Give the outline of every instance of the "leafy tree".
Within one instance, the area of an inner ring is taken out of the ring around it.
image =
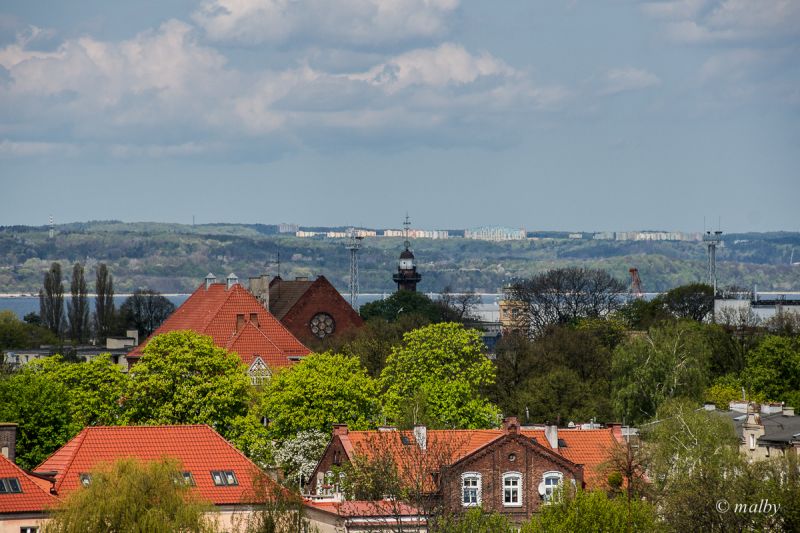
[[[800,336],[792,337],[766,336],[757,347],[748,353],[746,367],[742,374],[744,384],[753,391],[762,393],[770,401],[785,401],[795,406],[800,399]]]
[[[549,421],[563,426],[567,421],[586,420],[599,417],[604,420],[610,417],[608,406],[600,406],[596,404],[588,382],[584,381],[573,371],[563,367],[559,367],[548,372],[535,375],[524,383],[518,396],[518,411],[522,405],[527,419],[540,422]]]
[[[38,313],[34,312],[30,312],[23,317],[23,321],[28,324],[36,326],[42,326],[43,324],[41,317]]]
[[[139,289],[126,299],[120,307],[119,314],[119,320],[123,330],[127,327],[134,327],[138,330],[140,339],[151,335],[175,309],[174,304],[158,292],[147,289]]]
[[[87,287],[84,275],[84,267],[79,263],[74,264],[70,287],[71,297],[67,307],[67,315],[69,324],[70,338],[77,343],[85,342],[88,338],[89,330],[89,309],[87,297]]]
[[[299,431],[294,438],[285,440],[277,446],[274,456],[276,462],[283,470],[286,479],[296,483],[301,487],[309,478],[316,466],[330,439],[329,435],[318,430]]]
[[[123,405],[122,419],[125,424],[208,424],[225,437],[230,435],[237,419],[248,416],[251,392],[250,384],[244,366],[238,356],[214,345],[212,338],[189,331],[173,331],[153,338],[147,343],[140,360],[131,370]]]
[[[620,532],[643,531],[653,532],[664,530],[657,518],[656,508],[652,504],[644,500],[628,500],[617,497],[609,497],[604,491],[585,491],[580,489],[573,492],[564,489],[561,497],[555,503],[542,507],[539,514],[521,528],[521,533],[555,533],[560,532],[569,533],[577,531],[586,532]]]
[[[423,397],[425,404],[417,406],[423,409],[438,426],[466,428],[477,428],[490,427],[496,424],[499,414],[497,408],[484,397],[483,392],[494,382],[494,367],[484,354],[480,334],[474,330],[465,329],[463,325],[452,323],[443,323],[426,326],[405,334],[402,346],[394,348],[381,375],[381,381],[384,392],[384,409],[387,416],[399,422],[407,412],[406,400]],[[406,424],[415,422],[406,418]]]
[[[97,338],[102,342],[111,334],[115,317],[113,277],[104,263],[100,263],[97,268],[96,275],[95,291],[96,295],[95,301],[94,324]]]
[[[526,336],[516,333],[512,333],[502,336],[495,349],[495,365],[496,379],[494,384],[491,388],[491,398],[498,405],[502,412],[510,415],[515,414],[520,418],[525,411],[525,403],[519,401],[523,385],[534,373],[541,372],[539,352],[534,345]],[[528,421],[528,417],[520,419]]]
[[[23,366],[22,370],[0,380],[0,420],[18,423],[16,463],[24,469],[32,469],[67,441],[75,434],[70,415],[69,397],[65,388],[62,384],[52,380],[44,374]]]
[[[352,429],[367,429],[375,426],[378,415],[378,385],[366,372],[357,359],[339,354],[310,354],[297,364],[276,374],[265,387],[262,408],[264,414],[269,420],[269,431],[277,439],[292,438],[300,431],[313,429],[328,433],[334,423],[347,423]]]
[[[693,283],[672,289],[654,299],[654,303],[661,306],[673,316],[679,319],[688,319],[698,321],[704,320],[714,309],[714,298],[713,287],[706,284],[698,283]]]
[[[385,299],[372,301],[361,306],[360,313],[364,321],[376,318],[381,318],[390,322],[395,321],[400,317],[406,315],[417,315],[429,323],[439,322],[443,320],[442,313],[442,307],[434,302],[426,295],[420,292],[400,290]]]
[[[442,309],[443,321],[459,322],[463,323],[475,321],[476,317],[475,313],[477,305],[481,302],[480,296],[471,290],[461,293],[453,293],[452,288],[448,285],[443,289],[438,298],[434,303],[438,304]]]
[[[142,464],[134,459],[126,458],[109,465],[105,465],[92,472],[91,484],[84,489],[74,491],[56,508],[51,521],[47,523],[44,529],[47,533],[75,533],[88,531],[143,532],[147,531],[160,532],[178,531],[211,532],[216,530],[215,524],[206,516],[206,512],[211,510],[210,504],[202,501],[197,492],[180,481],[180,464],[168,459]]]
[[[263,502],[252,506],[250,514],[240,520],[234,519],[234,530],[244,533],[295,533],[300,532],[317,533],[318,529],[311,526],[309,521],[304,515],[304,501],[302,496],[296,492],[291,492],[285,488],[265,479],[257,479],[254,492],[256,500]]]
[[[432,530],[438,533],[514,533],[518,530],[505,515],[496,512],[488,513],[479,508],[474,508],[460,514],[451,514],[436,518]]]
[[[632,299],[620,308],[616,314],[622,320],[627,324],[630,329],[645,331],[660,322],[666,320],[673,318],[658,301],[641,299]]]
[[[0,351],[6,349],[37,348],[43,344],[54,344],[58,342],[58,338],[49,330],[40,325],[36,325],[26,322],[20,321],[14,312],[8,310],[0,311]]]
[[[113,363],[108,354],[92,358],[89,362],[73,363],[66,362],[61,355],[35,360],[27,365],[26,370],[43,376],[46,380],[62,385],[68,402],[68,418],[71,422],[71,433],[77,433],[86,426],[101,425],[115,425],[119,422],[120,402],[126,390],[128,378],[119,365]]]
[[[613,354],[613,398],[616,414],[631,424],[653,417],[659,405],[670,398],[683,397],[700,400],[707,384],[710,349],[699,325],[689,322],[665,323],[653,328],[647,334],[632,337],[617,347]]]
[[[588,317],[592,318],[601,317],[618,310],[622,305],[619,295],[625,292],[626,285],[602,270],[596,270],[578,267],[569,267],[549,270],[536,275],[529,279],[513,283],[508,290],[508,298],[523,303],[526,309],[523,326],[532,336],[537,336],[553,325],[562,325],[576,322],[578,319]]]
[[[64,302],[64,290],[60,263],[54,262],[51,266],[50,270],[44,274],[43,287],[39,292],[40,310],[40,315],[44,325],[60,338],[63,332]]]

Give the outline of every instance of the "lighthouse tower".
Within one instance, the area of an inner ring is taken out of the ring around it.
[[[393,276],[394,283],[397,283],[398,290],[407,290],[415,292],[417,283],[421,281],[421,275],[417,271],[414,255],[410,249],[410,243],[408,239],[408,231],[410,224],[408,214],[404,222],[405,237],[404,248],[399,257],[398,270]]]

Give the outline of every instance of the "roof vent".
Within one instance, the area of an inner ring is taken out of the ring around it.
[[[217,278],[216,277],[213,273],[209,273],[205,278],[205,286],[206,290],[208,290],[212,284],[217,282]]]
[[[227,289],[231,289],[234,285],[238,284],[238,277],[233,273],[231,273],[227,276],[226,281],[226,285]]]

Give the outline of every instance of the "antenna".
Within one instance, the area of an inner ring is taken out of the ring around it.
[[[364,237],[358,234],[354,227],[349,229],[349,240],[346,247],[350,252],[350,275],[349,284],[350,304],[355,310],[359,293],[358,264],[358,252],[361,247],[361,242]]]
[[[707,230],[703,238],[703,240],[707,247],[708,251],[708,259],[707,274],[708,284],[713,287],[713,293],[716,298],[717,291],[716,258],[716,247],[722,243],[722,230],[718,230],[713,232]]]
[[[409,231],[411,223],[409,216],[407,211],[403,224],[404,228],[404,245],[407,250],[410,246],[409,237]]]

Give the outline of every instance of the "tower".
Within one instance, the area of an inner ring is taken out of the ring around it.
[[[414,255],[410,249],[409,234],[410,221],[407,213],[404,223],[404,234],[405,238],[404,245],[404,249],[400,255],[398,265],[398,271],[393,276],[394,283],[397,283],[398,290],[407,290],[415,292],[417,283],[421,281],[421,275],[417,272]]]
[[[633,298],[640,299],[644,297],[641,281],[638,271],[638,268],[633,267],[628,270],[631,276],[631,280],[630,293]]]
[[[346,247],[350,252],[350,272],[349,287],[350,303],[351,307],[356,308],[359,291],[358,268],[358,259],[357,254],[361,246],[361,241],[364,237],[358,235],[354,228],[349,229],[350,238]]]
[[[708,284],[713,287],[713,293],[716,297],[717,291],[716,260],[716,249],[717,245],[721,244],[722,238],[721,240],[722,231],[707,231],[703,238],[708,250],[708,266],[707,268]]]

